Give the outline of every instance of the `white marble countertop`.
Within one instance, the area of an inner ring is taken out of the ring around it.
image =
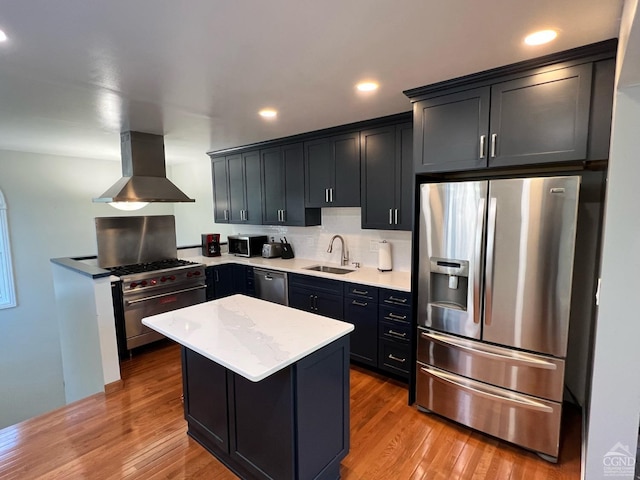
[[[261,380],[354,330],[351,324],[243,295],[234,295],[227,297],[144,318],[142,323],[188,348],[254,382]]]
[[[353,271],[347,274],[335,274],[306,270],[306,267],[317,265],[328,265],[336,267],[341,265],[318,262],[318,260],[297,258],[291,259],[252,257],[248,258],[225,254],[217,257],[193,256],[183,254],[179,257],[210,266],[228,263],[236,263],[249,265],[255,267],[267,268],[277,270],[344,281],[408,292],[411,291],[411,272],[393,270],[388,272],[381,272],[374,268],[368,267],[363,267],[355,269],[351,266],[342,268],[348,268]]]

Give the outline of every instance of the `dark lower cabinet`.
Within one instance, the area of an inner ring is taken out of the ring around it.
[[[253,273],[253,267],[245,265],[235,264],[222,264],[224,265],[209,266],[205,270],[207,289],[207,293],[206,297],[207,301],[221,298],[235,294],[242,294],[250,296],[255,296],[255,289]]]
[[[304,275],[292,274],[289,277],[289,307],[307,311],[339,320],[343,319],[343,285],[341,281],[327,279]]]
[[[205,272],[207,286],[207,290],[206,300],[212,300],[229,296],[236,293],[236,285],[234,277],[234,264],[225,264],[206,267]]]
[[[378,368],[384,371],[408,380],[412,357],[411,352],[412,322],[411,293],[380,288],[379,293],[378,328]]]
[[[364,286],[345,282],[344,289],[344,321],[353,324],[355,329],[350,336],[350,345],[351,359],[371,366],[376,367],[378,362],[378,289],[374,287]]]
[[[259,382],[253,382],[184,347],[182,353],[185,417],[188,423],[188,434],[202,445],[241,478],[248,480],[312,480],[337,480],[340,476],[340,463],[349,451],[349,339],[345,336]]]

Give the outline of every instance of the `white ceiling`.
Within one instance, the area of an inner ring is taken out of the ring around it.
[[[258,0],[125,0],[91,1],[66,0],[0,1],[0,27],[10,39],[0,45],[0,149],[119,160],[119,131],[130,130],[164,134],[168,163],[206,159],[206,151],[236,146],[411,110],[404,90],[618,36],[623,0]],[[526,33],[550,26],[560,31],[558,39],[548,46],[526,47],[521,40]],[[374,94],[357,94],[353,85],[363,79],[375,79],[382,85]],[[263,121],[256,113],[266,105],[280,111],[276,121]]]

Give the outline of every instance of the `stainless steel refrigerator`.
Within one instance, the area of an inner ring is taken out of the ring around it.
[[[558,458],[560,425],[568,331],[580,176],[563,176],[424,184],[420,186],[418,301],[418,340],[416,378],[416,399],[420,409],[434,412],[475,429],[535,451],[552,462]]]

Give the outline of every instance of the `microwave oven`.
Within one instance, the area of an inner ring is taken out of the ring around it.
[[[259,256],[262,254],[262,248],[265,243],[268,243],[267,235],[247,234],[228,235],[228,249],[229,253],[238,256],[246,257]]]

